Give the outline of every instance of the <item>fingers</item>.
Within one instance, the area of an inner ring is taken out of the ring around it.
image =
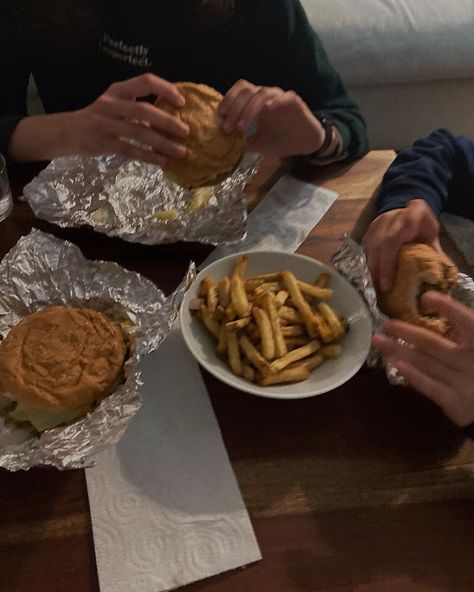
[[[260,98],[265,90],[249,83],[242,82],[242,84],[237,83],[224,99],[221,104],[220,113],[224,120],[222,128],[227,133],[232,133],[236,128],[238,123],[244,114],[244,112],[250,103],[253,97],[260,94]],[[233,100],[225,101],[229,94]]]
[[[431,291],[424,294],[421,300],[422,306],[431,313],[436,313],[447,318],[456,328],[461,334],[469,338],[470,343],[474,341],[474,311],[459,302],[444,294],[435,291]]]
[[[127,142],[112,138],[110,138],[104,143],[100,154],[117,154],[131,160],[139,160],[162,167],[167,164],[168,160],[165,156],[133,146]]]
[[[393,360],[406,362],[413,365],[414,367],[422,369],[424,375],[425,375],[446,385],[449,378],[449,369],[442,360],[436,359],[412,347],[400,343],[383,334],[378,334],[373,337],[372,344],[384,354],[390,362],[394,363]]]
[[[279,89],[264,89],[260,88],[256,94],[250,99],[241,113],[236,125],[236,128],[241,131],[245,131],[253,120],[257,117],[262,110],[264,106],[277,97]]]
[[[171,140],[161,135],[146,127],[123,120],[112,119],[98,116],[96,120],[96,127],[98,131],[108,137],[132,139],[144,145],[150,146],[154,152],[168,157],[177,158],[181,158],[185,156],[186,152],[186,147]]]
[[[139,76],[123,81],[112,84],[109,88],[106,93],[119,98],[133,100],[138,97],[150,95],[160,96],[176,107],[180,107],[185,104],[185,100],[177,88],[171,83],[151,73],[146,73]]]
[[[401,339],[409,343],[417,349],[427,355],[436,359],[441,363],[447,364],[457,369],[460,366],[456,362],[458,350],[458,345],[444,337],[432,331],[400,321],[392,320],[387,323],[384,327],[384,334],[395,340]]]
[[[155,129],[164,133],[167,135],[182,139],[186,138],[189,134],[189,127],[177,118],[148,103],[126,100],[106,95],[102,95],[94,104],[94,110],[108,117],[147,122]]]
[[[445,386],[418,368],[412,362],[401,360],[392,360],[392,364],[400,373],[404,378],[407,384],[425,396],[444,410],[446,407],[449,395]]]

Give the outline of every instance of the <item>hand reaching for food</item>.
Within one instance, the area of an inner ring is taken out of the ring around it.
[[[227,92],[219,108],[219,113],[223,119],[223,131],[232,134],[235,130],[246,131],[255,120],[256,126],[255,133],[248,138],[248,149],[266,155],[281,157],[310,154],[318,150],[323,144],[325,133],[323,127],[300,96],[292,91],[286,91],[276,87],[263,87],[255,85],[245,80],[240,80]]]
[[[460,426],[467,426],[474,422],[474,316],[473,310],[441,293],[429,292],[422,296],[423,307],[429,312],[446,318],[453,327],[448,338],[423,328],[399,321],[391,321],[385,326],[383,334],[374,335],[373,345],[381,351],[406,380],[408,384],[441,407],[445,414],[455,423]]]
[[[405,208],[391,210],[381,214],[374,219],[370,225],[364,240],[368,266],[376,288],[382,291],[386,291],[390,289],[395,278],[397,254],[404,243],[419,242],[429,245],[444,255],[438,239],[439,224],[431,208],[424,199],[414,199],[409,202]]]

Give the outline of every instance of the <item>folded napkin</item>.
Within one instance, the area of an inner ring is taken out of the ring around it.
[[[183,342],[179,329],[175,328],[156,352],[142,361],[143,406],[117,446],[98,455],[95,467],[86,471],[98,572],[101,592],[158,592],[175,588],[258,560],[262,557],[223,443],[219,428],[197,365]]]
[[[199,267],[203,268],[214,261],[228,255],[249,250],[279,250],[289,252],[295,252],[330,208],[338,196],[335,192],[298,180],[290,175],[283,175],[270,191],[249,215],[247,221],[247,235],[245,240],[240,243],[216,248]]]

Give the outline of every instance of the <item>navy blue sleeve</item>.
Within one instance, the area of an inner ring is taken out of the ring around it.
[[[474,141],[464,137],[453,137],[448,131],[439,129],[428,136],[417,140],[412,147],[400,153],[385,175],[376,202],[376,214],[403,207],[412,199],[425,199],[437,217],[443,210],[474,219]]]

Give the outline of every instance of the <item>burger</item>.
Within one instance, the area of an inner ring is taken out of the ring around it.
[[[163,170],[166,176],[183,187],[188,188],[196,188],[220,183],[232,174],[241,159],[245,149],[245,133],[236,130],[228,135],[221,130],[222,120],[218,113],[218,109],[223,97],[218,91],[206,85],[187,82],[177,82],[176,86],[185,99],[185,104],[181,107],[172,106],[163,99],[158,98],[155,104],[161,109],[178,118],[188,125],[190,131],[186,142],[187,152],[186,157],[179,159],[170,158]]]
[[[29,315],[11,329],[8,335],[0,344],[0,394],[8,404],[2,406],[4,416],[17,422],[29,422],[38,432],[58,426],[68,424],[84,416],[117,388],[124,378],[123,370],[127,352],[126,340],[120,326],[105,315],[92,309],[55,306]]]
[[[452,287],[456,282],[458,274],[458,269],[447,257],[428,245],[419,243],[408,243],[401,248],[398,254],[396,275],[392,287],[389,291],[380,294],[378,299],[380,308],[387,316],[394,318],[429,329],[441,334],[446,334],[450,328],[447,319],[430,313],[424,310],[420,300],[424,293],[433,290],[449,295]]]

